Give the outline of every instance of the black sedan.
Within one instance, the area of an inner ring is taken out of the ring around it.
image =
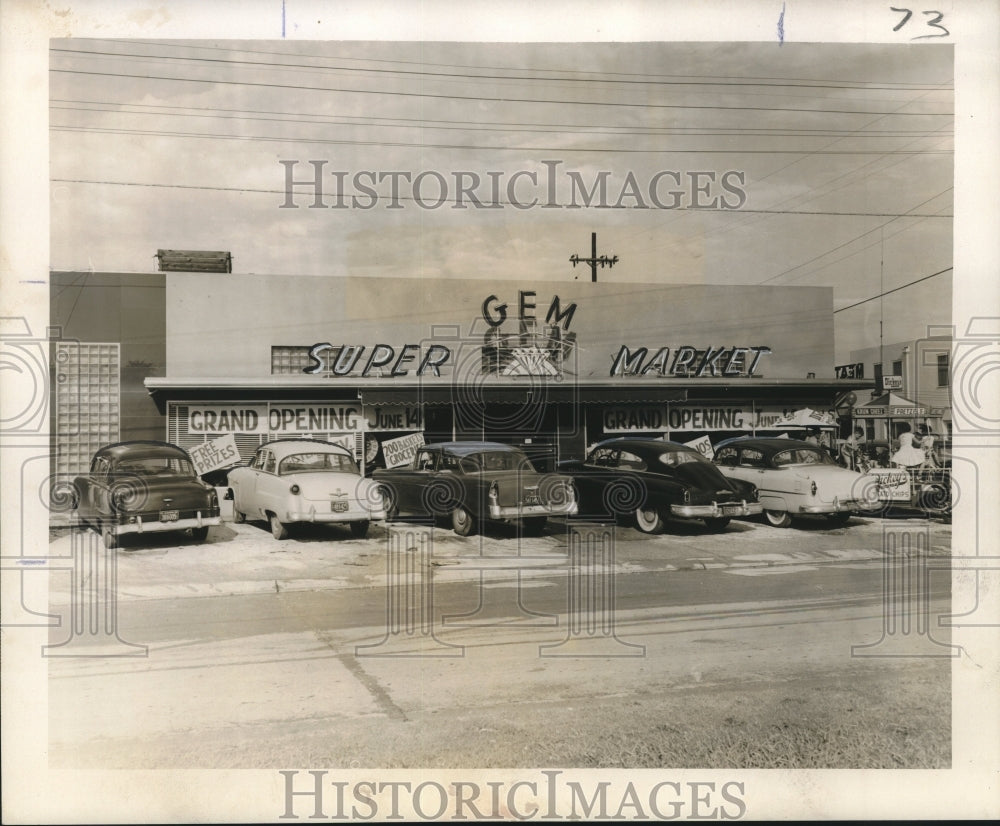
[[[453,529],[462,537],[477,533],[485,522],[519,522],[527,533],[536,534],[542,531],[549,515],[571,515],[576,509],[571,480],[559,474],[542,474],[535,469],[526,455],[517,447],[495,442],[449,442],[421,446],[408,466],[376,470],[371,476],[381,485],[387,518],[394,519],[402,512],[450,518]]]
[[[106,548],[116,548],[122,535],[169,531],[188,531],[196,541],[205,540],[210,526],[221,524],[220,511],[216,490],[196,477],[189,455],[181,448],[168,443],[153,441],[133,441],[108,445],[99,449],[92,458],[89,474],[77,476],[74,482],[77,517],[81,523],[88,523],[101,530]]]
[[[631,515],[640,531],[651,534],[663,531],[667,519],[701,519],[711,529],[722,530],[732,517],[758,514],[762,511],[756,487],[748,482],[726,478],[715,465],[692,448],[681,444],[655,439],[621,438],[598,443],[583,461],[564,461],[559,464],[559,470],[573,477],[579,495],[578,515],[594,518],[604,518]]]

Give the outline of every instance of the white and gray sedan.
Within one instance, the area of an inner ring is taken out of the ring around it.
[[[824,516],[833,524],[846,524],[854,513],[877,510],[881,507],[877,485],[872,478],[839,466],[821,446],[804,441],[785,438],[739,438],[716,445],[714,460],[723,474],[729,478],[742,480],[757,485],[766,520],[775,527],[788,527],[794,517],[807,515]]]
[[[385,515],[380,486],[372,480],[363,478],[350,451],[341,445],[308,439],[276,440],[261,446],[247,465],[235,468],[228,473],[228,484],[233,499],[235,521],[263,520],[268,522],[273,536],[280,540],[288,537],[288,525],[296,523],[348,523],[354,538],[366,536],[371,519],[383,519]]]

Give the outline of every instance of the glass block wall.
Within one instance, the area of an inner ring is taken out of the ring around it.
[[[104,343],[56,342],[53,355],[54,390],[53,399],[53,425],[52,442],[56,453],[55,468],[57,473],[74,474],[86,471],[94,452],[100,447],[120,440],[120,343]]]

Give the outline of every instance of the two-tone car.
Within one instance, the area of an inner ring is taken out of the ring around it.
[[[351,451],[341,445],[310,439],[288,439],[269,442],[259,447],[248,464],[234,468],[228,472],[229,494],[233,501],[235,522],[263,520],[267,522],[275,539],[282,540],[288,538],[290,525],[301,523],[339,523],[349,525],[352,535],[358,539],[366,536],[372,520],[384,519],[385,514],[379,486],[371,480],[363,478]]]
[[[474,535],[486,522],[519,523],[526,533],[541,533],[550,515],[568,515],[577,512],[572,479],[564,475],[539,473],[521,448],[503,443],[470,441],[429,444],[418,448],[411,462],[404,467],[377,469],[372,478],[383,486],[388,518],[394,518],[401,514],[414,514],[448,519],[455,532],[462,536]]]
[[[702,520],[713,530],[723,530],[732,518],[759,514],[761,510],[756,489],[752,483],[726,478],[713,463],[696,450],[683,444],[652,438],[618,438],[597,443],[583,460],[568,460],[559,463],[559,469],[573,477],[579,496],[579,514],[594,518],[632,517],[639,531],[651,534],[663,532],[668,520]]]
[[[832,524],[845,525],[853,514],[878,510],[881,505],[876,480],[840,466],[823,447],[809,442],[786,438],[740,438],[716,445],[714,461],[728,479],[753,483],[759,490],[766,520],[774,527],[788,527],[795,516],[825,516]]]
[[[116,443],[102,447],[93,455],[88,474],[77,476],[73,482],[76,515],[79,522],[92,525],[101,531],[106,548],[115,549],[123,535],[186,530],[197,542],[206,539],[209,527],[221,523],[219,503],[215,489],[197,478],[189,456],[183,448],[164,442],[143,440]]]

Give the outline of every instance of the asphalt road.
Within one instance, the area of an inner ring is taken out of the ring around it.
[[[936,617],[950,612],[950,580],[945,566],[950,527],[920,522],[883,525],[880,520],[855,520],[846,528],[807,527],[798,532],[739,522],[720,535],[683,525],[667,536],[645,537],[625,528],[615,532],[614,556],[569,556],[561,527],[521,544],[510,532],[460,541],[445,531],[423,557],[392,543],[381,529],[364,541],[317,529],[278,544],[257,525],[221,526],[204,547],[160,537],[118,555],[117,634],[73,632],[67,589],[53,588],[53,610],[67,620],[49,636],[68,655],[50,659],[50,744],[55,762],[158,767],[287,765],[291,736],[342,737],[347,730],[360,761],[407,753],[394,726],[414,723],[424,750],[442,718],[473,714],[496,725],[529,704],[540,715],[535,726],[566,728],[565,708],[607,708],[608,726],[616,725],[623,702],[642,712],[663,691],[721,687],[767,690],[792,679],[880,679],[949,652],[947,635],[937,628]],[[883,551],[886,531],[927,536],[930,557],[888,559]],[[456,747],[453,739],[436,744],[437,753]],[[889,657],[906,649],[914,659]]]

